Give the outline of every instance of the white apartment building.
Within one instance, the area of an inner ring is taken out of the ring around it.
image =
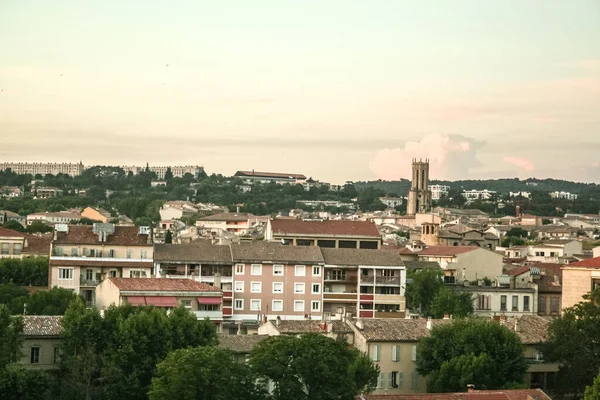
[[[575,200],[579,197],[577,196],[579,195],[568,192],[564,192],[562,191],[560,192],[556,191],[554,192],[550,192],[550,197],[554,199],[558,199]]]
[[[388,207],[393,208],[401,205],[404,203],[405,199],[401,197],[380,197],[379,200]]]
[[[469,202],[477,200],[489,200],[497,192],[493,191],[490,191],[486,189],[482,189],[484,190],[464,190],[462,194],[465,199]]]
[[[509,196],[512,198],[517,197],[521,197],[529,199],[531,198],[531,193],[529,192],[522,191],[518,192],[509,192]]]
[[[182,177],[188,173],[192,175],[196,178],[204,171],[204,168],[200,166],[149,166],[149,170],[157,174],[158,179],[164,179],[166,172],[170,167],[173,177]],[[138,166],[118,166],[123,169],[126,175],[131,172],[136,175],[144,171],[146,167]]]
[[[35,221],[40,221],[47,224],[67,224],[77,220],[82,219],[81,214],[75,212],[67,211],[62,211],[58,212],[43,212],[33,213],[26,216],[27,225],[31,225]]]
[[[431,192],[431,196],[432,200],[438,200],[442,197],[447,195],[450,189],[450,186],[442,185],[431,185],[430,184],[429,189]]]
[[[5,162],[0,164],[0,170],[4,171],[9,169],[20,175],[30,174],[34,176],[37,174],[44,175],[49,174],[53,175],[62,174],[66,174],[72,176],[79,176],[85,169],[82,163],[23,163],[19,162],[15,163]]]

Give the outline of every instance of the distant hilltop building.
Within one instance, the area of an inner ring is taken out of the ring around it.
[[[85,168],[82,162],[76,163],[25,163],[19,162],[15,163],[5,162],[0,164],[0,170],[5,171],[9,169],[16,174],[21,175],[30,174],[34,176],[38,174],[43,175],[51,174],[52,175],[64,174],[72,176],[78,176],[82,174]]]
[[[430,211],[431,207],[431,192],[429,189],[429,161],[427,158],[425,161],[413,159],[412,168],[412,182],[411,189],[409,190],[407,210],[407,215],[414,215],[418,213],[426,213]]]
[[[554,192],[550,192],[550,197],[554,199],[556,199],[577,200],[578,196],[578,194],[574,194],[569,192],[562,192],[556,191]]]
[[[308,178],[306,176],[301,174],[285,173],[259,172],[253,170],[251,171],[237,171],[234,176],[242,179],[248,183],[258,182],[263,183],[267,183],[274,182],[278,184],[304,184]]]
[[[439,200],[443,197],[447,196],[450,190],[450,186],[442,185],[430,185],[429,188],[431,195],[432,200]]]
[[[159,179],[164,179],[167,171],[170,167],[173,177],[182,177],[186,174],[190,174],[197,178],[205,169],[201,166],[149,166],[149,170],[155,173]],[[145,171],[146,167],[144,166],[118,166],[123,169],[126,175],[131,171],[135,176],[141,172]]]

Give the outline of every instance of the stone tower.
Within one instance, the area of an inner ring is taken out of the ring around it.
[[[426,213],[430,211],[431,207],[431,193],[429,189],[429,161],[427,158],[425,161],[413,159],[412,168],[412,184],[408,196],[407,215],[414,215],[418,213]]]

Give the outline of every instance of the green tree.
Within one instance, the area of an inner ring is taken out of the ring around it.
[[[430,311],[433,318],[443,318],[445,314],[450,315],[456,318],[461,318],[471,316],[474,311],[473,294],[466,292],[462,292],[446,288],[447,287],[441,287],[432,300]]]
[[[583,395],[586,385],[591,385],[600,368],[600,341],[597,340],[600,336],[600,289],[596,289],[590,293],[586,294],[583,301],[571,307],[564,310],[561,316],[551,321],[548,332],[548,340],[542,347],[542,351],[546,360],[552,362],[556,362],[560,365],[556,380],[556,392],[563,394]]]
[[[19,314],[23,312],[23,304],[27,302],[28,298],[29,298],[27,289],[13,283],[8,283],[4,284],[0,284],[0,303],[6,306],[9,310],[12,315]]]
[[[1,226],[7,229],[13,230],[19,232],[25,232],[25,228],[18,222],[14,220],[8,220]]]
[[[11,282],[23,286],[48,286],[48,276],[49,260],[45,257],[33,257],[31,258],[18,259],[14,258],[6,258],[0,259],[0,283],[9,283]]]
[[[43,233],[50,232],[54,229],[51,226],[47,225],[40,221],[34,221],[29,225],[28,225],[26,229],[27,233]]]
[[[510,237],[521,238],[527,238],[529,234],[525,229],[517,227],[514,227],[509,230],[506,234],[506,236]]]
[[[242,400],[263,399],[267,396],[263,389],[256,384],[256,378],[249,367],[245,364],[235,362],[233,356],[229,351],[213,347],[198,347],[178,350],[169,354],[157,367],[156,375],[153,379],[148,396],[150,400],[162,400],[166,399],[175,400]]]
[[[165,244],[171,244],[172,242],[173,236],[171,231],[169,230],[168,229],[165,235]]]
[[[39,291],[30,296],[27,302],[27,313],[33,315],[63,315],[66,311],[72,301],[78,297],[73,291],[62,288],[55,287],[49,290]]]
[[[497,389],[509,387],[523,382],[527,366],[524,356],[522,343],[516,333],[495,321],[474,319],[458,319],[448,323],[436,326],[431,330],[431,335],[420,340],[417,350],[417,371],[423,376],[433,375],[439,377],[428,387],[428,391],[453,391],[456,387],[440,387],[440,382],[457,381],[468,378],[470,373],[478,366],[485,366],[482,373],[491,368],[496,372],[491,377],[486,374],[473,376],[483,380],[470,382],[477,387],[484,385],[489,389]],[[475,355],[486,354],[489,360],[485,359],[464,358],[459,360],[453,360],[459,357],[470,354]],[[449,373],[457,374],[450,378]]]
[[[407,278],[411,280],[406,289],[406,295],[408,306],[413,310],[419,310],[421,315],[427,316],[431,316],[431,305],[435,297],[443,286],[443,272],[439,269],[421,269],[423,270],[409,271]]]
[[[170,182],[173,178],[173,174],[170,167],[168,167],[165,173],[164,177],[165,181]]]
[[[467,389],[467,385],[477,382],[477,389],[483,389],[492,388],[494,385],[495,364],[487,353],[482,353],[477,356],[473,354],[465,354],[451,359],[442,363],[440,369],[430,374],[427,386],[430,393],[451,392],[463,392]]]
[[[17,362],[21,355],[21,349],[23,326],[23,321],[21,317],[12,317],[7,307],[3,305],[0,305],[0,370],[5,369],[10,364]]]
[[[586,387],[584,395],[583,400],[600,400],[600,370],[598,374],[591,385]]]
[[[259,343],[251,353],[250,365],[260,378],[261,382],[265,384],[269,381],[273,382],[274,388],[273,398],[277,400],[290,399],[310,399],[314,400],[353,399],[361,392],[370,390],[376,384],[379,368],[373,365],[369,359],[350,349],[345,341],[332,339],[318,334],[307,334],[300,337],[284,336],[277,336],[268,338]]]

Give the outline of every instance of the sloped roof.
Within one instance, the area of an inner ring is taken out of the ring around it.
[[[441,268],[438,262],[432,261],[412,261],[414,260],[409,261],[405,260],[404,264],[407,270],[429,269],[439,269]]]
[[[38,337],[39,336],[59,336],[62,332],[62,326],[61,324],[62,316],[23,316],[24,327],[23,328],[23,334],[25,337],[32,336]]]
[[[596,258],[592,258],[572,263],[565,265],[564,268],[574,267],[595,268],[600,268],[600,257],[594,257]]]
[[[506,325],[510,330],[515,331],[524,344],[537,344],[545,342],[547,340],[548,330],[550,323],[550,319],[535,315],[524,315],[519,317],[507,318]]]
[[[322,221],[304,221],[297,219],[275,219],[271,220],[271,227],[274,234],[280,234],[319,235],[362,236],[371,236],[380,240],[380,234],[375,223],[366,221],[349,221],[345,220],[335,221],[330,220]]]
[[[254,215],[249,213],[221,213],[219,214],[210,215],[199,218],[198,220],[203,221],[226,221],[245,222],[250,219],[254,218]]]
[[[197,262],[207,264],[230,264],[233,262],[229,246],[225,245],[213,245],[208,242],[194,242],[183,244],[155,244],[154,249],[154,261],[192,262]]]
[[[0,237],[26,237],[27,235],[23,233],[13,230],[1,227],[0,228]]]
[[[234,262],[260,262],[267,261],[287,263],[323,263],[324,261],[319,247],[311,246],[289,246],[271,242],[258,241],[256,242],[245,242],[230,245],[231,252]]]
[[[315,333],[325,333],[326,331],[319,326],[323,322],[319,320],[280,320],[279,326],[275,325],[278,323],[274,320],[271,320],[272,324],[283,334],[292,334]],[[333,320],[327,323],[332,325],[332,333],[352,333],[352,329],[342,321],[338,320]]]
[[[421,318],[417,319],[361,319],[363,329],[359,329],[361,333],[367,341],[380,341],[415,342],[422,337],[430,336],[430,331],[427,327],[427,319]],[[451,322],[451,319],[443,320],[437,319],[432,321],[433,326]]]
[[[508,271],[508,275],[513,276],[518,276],[527,272],[529,272],[530,268],[531,267],[525,266],[521,267],[518,267]]]
[[[188,292],[221,292],[221,290],[215,287],[205,283],[195,281],[191,279],[150,278],[114,278],[112,277],[107,279],[109,280],[122,291],[165,291]]]
[[[52,234],[50,232],[49,234],[37,235],[26,235],[27,242],[27,246],[22,249],[21,253],[29,255],[50,256],[50,247],[52,238]]]
[[[335,248],[321,248],[323,258],[326,264],[339,265],[351,265],[355,266],[359,265],[378,266],[400,266],[405,265],[401,257],[398,253],[387,251],[382,251],[374,249],[357,249]]]
[[[360,396],[355,399],[374,400],[552,400],[549,396],[540,389],[519,389],[517,390],[474,390],[469,392],[455,393],[442,393],[436,394],[432,393],[396,395],[369,395],[361,397]]]
[[[57,232],[57,239],[53,243],[60,244],[100,244],[98,235],[93,232],[93,226],[89,225],[68,225],[68,232]],[[138,228],[134,226],[122,226],[116,225],[114,233],[107,235],[106,242],[101,242],[110,245],[143,246],[149,246],[147,242],[148,238],[148,234],[138,234]]]
[[[452,256],[460,254],[479,249],[482,247],[474,246],[429,246],[416,254],[422,255],[433,256]]]
[[[235,353],[243,353],[241,354],[249,353],[253,350],[255,346],[263,340],[269,337],[269,335],[234,335],[220,334],[218,347],[229,350]]]

